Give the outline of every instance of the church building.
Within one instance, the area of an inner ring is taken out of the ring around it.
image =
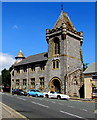
[[[54,26],[50,31],[50,29],[46,29],[46,39],[48,46],[48,51],[43,53],[38,54],[29,56],[26,59],[24,55],[21,50],[16,57],[16,61],[11,72],[11,90],[17,88],[27,91],[31,89],[38,89],[43,92],[54,91],[66,94],[70,96],[76,96],[80,97],[81,92],[80,92],[83,85],[83,72],[82,53],[83,33],[84,32],[78,32],[75,28],[70,19],[67,13],[66,13],[62,10],[57,21],[56,22]]]

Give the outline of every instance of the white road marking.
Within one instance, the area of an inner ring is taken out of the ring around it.
[[[25,101],[27,100],[19,97],[18,97],[17,98]]]
[[[73,106],[69,106],[67,107],[76,108]]]
[[[33,102],[31,103],[35,104],[40,105],[40,106],[48,108],[49,106],[44,105],[39,103]]]
[[[85,109],[81,109],[79,110],[88,111]]]
[[[39,105],[47,108],[50,107],[39,103],[37,103]]]
[[[53,101],[52,101],[52,103],[57,103]]]
[[[64,105],[61,103],[59,103],[59,105]]]
[[[89,120],[87,119],[82,117],[74,114],[69,113],[64,111],[59,111],[62,113],[64,113],[74,117],[80,118],[85,120]]]
[[[30,103],[37,104],[36,102],[32,102]]]

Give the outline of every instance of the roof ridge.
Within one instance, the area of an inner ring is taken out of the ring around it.
[[[42,52],[44,53],[40,53],[33,55],[30,56],[40,55],[38,54],[49,53],[47,52]]]
[[[45,54],[48,54],[48,52],[43,52],[43,53],[35,54],[35,55],[31,55],[31,56],[29,56],[24,59],[18,63],[13,66],[18,66],[19,65],[25,64],[25,63],[28,64],[28,62],[26,62],[30,60],[34,62],[36,62],[39,61],[40,58],[41,60],[43,61],[43,60],[46,60],[47,57],[45,56]],[[41,57],[43,58],[41,59]],[[35,59],[37,59],[35,60]],[[38,57],[38,58],[37,57]],[[34,59],[33,59],[34,58]],[[30,63],[30,62],[29,63]]]

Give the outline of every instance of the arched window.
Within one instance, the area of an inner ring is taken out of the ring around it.
[[[53,59],[52,64],[53,69],[58,69],[59,67],[59,60],[54,60]]]
[[[54,54],[60,54],[60,42],[58,38],[55,38],[54,41]]]
[[[56,68],[55,61],[54,59],[53,61],[53,69],[55,69]]]
[[[56,60],[56,68],[59,68],[59,60]]]

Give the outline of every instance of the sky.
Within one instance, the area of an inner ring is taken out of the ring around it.
[[[3,62],[2,67],[3,69],[6,65],[8,69],[8,65],[10,61],[9,66],[14,63],[15,59],[14,59],[20,50],[24,53],[25,57],[36,54],[49,51],[48,50],[48,45],[46,41],[46,29],[52,29],[58,18],[61,12],[61,2],[5,2],[3,3],[2,4],[2,51],[0,51],[0,54],[3,59],[0,59],[0,62]],[[84,63],[90,63],[95,62],[95,3],[89,2],[63,2],[63,8],[70,18],[73,24],[78,32],[83,31],[84,33],[84,40],[82,48],[83,52]],[[6,62],[5,64],[3,61],[4,59]]]

